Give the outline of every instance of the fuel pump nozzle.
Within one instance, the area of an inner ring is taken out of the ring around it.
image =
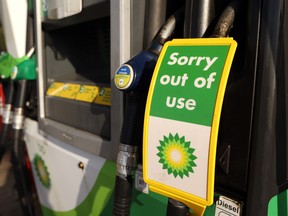
[[[142,81],[146,79],[147,75],[152,75],[156,62],[160,53],[165,42],[171,39],[175,29],[176,25],[179,21],[179,19],[184,16],[182,15],[185,10],[181,9],[178,11],[167,20],[151,43],[149,47],[145,50],[139,53],[132,58],[128,61],[120,66],[117,70],[114,77],[114,82],[117,88],[122,91],[126,93],[138,91],[137,92],[143,91],[143,86],[149,86],[150,83]],[[147,80],[150,81],[150,79]]]
[[[9,133],[11,128],[12,123],[13,111],[14,88],[14,83],[11,79],[10,76],[11,78],[12,69],[15,65],[24,60],[24,58],[21,58],[17,59],[8,53],[3,53],[0,58],[0,76],[1,78],[5,84],[4,94],[6,99],[5,104],[3,108],[2,123],[2,125],[0,137],[0,163],[2,159],[2,158],[6,151],[9,145],[10,139]]]
[[[137,148],[141,147],[144,115],[145,109],[145,105],[151,78],[159,55],[165,42],[171,39],[177,24],[183,16],[183,9],[178,11],[167,20],[147,50],[141,52],[125,63],[117,69],[114,79],[115,84],[118,89],[124,92],[126,103],[124,113],[124,121],[122,127],[117,162],[117,170],[115,188],[115,194],[113,211],[113,215],[130,215],[130,208],[133,184],[133,176],[137,163]]]
[[[32,69],[29,69],[35,67],[35,62],[34,58],[28,58],[34,53],[34,47],[23,57],[17,59],[8,54],[4,54],[4,57],[0,61],[0,75],[2,79],[5,79],[6,83],[5,95],[6,101],[3,110],[2,124],[2,128],[0,136],[0,162],[7,149],[10,145],[10,139],[9,132],[12,127],[13,117],[15,111],[18,112],[17,109],[14,110],[15,94],[15,80],[26,79],[36,79],[36,75],[28,72]],[[21,73],[17,73],[20,67]],[[17,122],[17,117],[16,120]]]
[[[31,185],[29,181],[29,175],[26,169],[25,146],[23,138],[23,131],[25,116],[25,108],[28,94],[29,86],[36,78],[35,60],[33,56],[30,59],[30,57],[34,51],[33,47],[27,55],[27,59],[14,67],[11,76],[11,78],[15,84],[16,96],[14,104],[14,114],[12,124],[12,144],[11,159],[13,166],[16,184],[20,198],[21,204],[25,215],[35,215],[34,210],[33,201]]]

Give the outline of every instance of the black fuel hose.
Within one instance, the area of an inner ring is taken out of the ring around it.
[[[16,95],[14,109],[14,115],[12,125],[12,145],[11,160],[13,167],[15,178],[15,180],[20,199],[20,202],[24,215],[31,216],[35,215],[34,210],[31,184],[30,184],[29,180],[30,180],[28,172],[27,173],[25,154],[25,144],[23,138],[24,113],[24,111],[27,95],[27,91],[29,82],[28,80],[20,80],[16,82]]]
[[[7,149],[10,145],[9,144],[10,140],[9,139],[9,132],[11,131],[12,119],[13,114],[12,107],[13,109],[14,90],[14,81],[10,79],[9,78],[6,88],[4,89],[5,99],[5,103],[3,111],[2,122],[2,127],[0,137],[0,163],[1,161],[3,156],[7,150]]]
[[[188,207],[181,202],[169,198],[168,200],[167,211],[166,216],[188,216],[189,214],[189,207]]]
[[[230,31],[233,26],[236,12],[237,12],[240,6],[240,4],[238,0],[234,0],[225,8],[220,17],[214,29],[213,33],[211,37],[215,37],[219,38],[228,36]],[[189,215],[189,208],[187,207],[182,203],[176,200],[169,198],[168,202],[166,215],[169,216],[175,215],[180,216],[184,216]]]
[[[139,130],[141,119],[140,111],[139,110],[141,101],[139,100],[143,98],[141,98],[138,92],[131,92],[126,95],[127,98],[124,115],[124,120],[122,128],[119,148],[117,162],[117,172],[115,186],[114,206],[113,210],[113,215],[118,216],[123,216],[130,215],[130,206],[132,197],[132,193],[133,183],[134,179],[133,176],[137,161],[137,145],[140,141],[139,136]]]
[[[167,0],[146,0],[145,3],[145,12],[144,29],[143,44],[143,48],[146,49],[150,44],[153,39],[157,34],[157,32],[165,22],[166,20],[166,10]]]
[[[184,33],[184,37],[198,38],[203,37],[209,33],[207,32],[208,28],[215,16],[215,1],[213,0],[186,0],[185,3],[185,14]]]
[[[214,29],[213,33],[211,37],[217,37],[219,38],[228,36],[231,29],[233,27],[235,16],[240,7],[240,0],[234,0],[228,5],[222,13]]]
[[[171,39],[175,29],[176,24],[183,18],[183,9],[178,11],[167,20],[156,37],[152,42],[150,46],[147,50],[141,52],[137,55],[121,66],[118,70],[122,67],[131,68],[131,70],[135,75],[132,82],[127,88],[123,89],[116,85],[120,90],[124,91],[126,102],[124,113],[124,121],[122,127],[117,162],[117,172],[115,186],[113,213],[114,216],[126,216],[130,215],[130,208],[132,196],[133,183],[134,179],[133,177],[137,164],[137,148],[142,147],[142,140],[143,124],[146,100],[151,79],[158,57],[165,42]]]

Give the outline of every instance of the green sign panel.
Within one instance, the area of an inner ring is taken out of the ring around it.
[[[198,210],[199,214],[203,211],[204,207],[213,203],[214,187],[214,179],[217,137],[222,104],[227,81],[234,54],[236,49],[236,42],[231,38],[212,38],[210,39],[177,39],[165,44],[161,53],[155,69],[149,90],[145,114],[144,130],[143,163],[144,179],[148,184],[151,190],[178,200]]]
[[[166,51],[156,79],[152,101],[150,115],[165,118],[204,125],[211,126],[214,110],[214,106],[223,69],[230,46],[225,45],[211,46],[204,45],[194,46],[179,46],[169,46]]]

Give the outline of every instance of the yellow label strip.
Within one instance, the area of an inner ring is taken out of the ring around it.
[[[101,87],[103,88],[100,88],[99,92],[95,100],[96,105],[97,104],[111,106],[111,88]]]
[[[82,85],[80,88],[78,93],[75,99],[81,101],[88,102],[92,103],[95,99],[97,95],[99,92],[99,88],[98,86],[94,86]]]
[[[91,103],[93,103],[101,105],[111,106],[111,88],[88,85],[84,85],[68,83],[58,82],[53,82],[49,87],[46,93],[47,96],[51,96],[64,98]]]
[[[64,86],[64,87],[59,96],[65,98],[71,99],[75,99],[79,91],[81,86],[78,84],[72,84],[66,83]]]
[[[62,90],[64,89],[65,83],[59,82],[53,82],[49,87],[46,93],[46,95],[53,96],[59,96]]]

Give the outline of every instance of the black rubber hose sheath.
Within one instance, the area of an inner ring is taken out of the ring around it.
[[[118,176],[116,176],[115,191],[115,197],[113,209],[113,215],[116,216],[125,216],[130,214],[130,207],[132,196],[133,180],[132,176],[129,176],[125,179],[122,178]]]
[[[6,102],[5,100],[4,112],[2,118],[2,124],[0,136],[0,163],[2,159],[2,158],[9,147],[10,146],[9,133],[11,130],[11,124],[12,122],[10,121],[12,113],[12,109],[14,97],[14,81],[9,79],[6,87],[4,91],[5,97]]]
[[[14,107],[16,108],[20,108],[24,109],[26,101],[27,92],[28,82],[30,81],[26,80],[21,80],[17,81],[17,91],[15,100],[15,104]]]
[[[3,157],[6,152],[9,145],[8,134],[11,128],[11,124],[3,124],[3,122],[1,127],[0,142],[0,164],[1,162]]]
[[[166,18],[166,8],[167,0],[146,0],[145,5],[145,14],[144,29],[143,44],[143,48],[146,49],[150,44],[153,39],[156,35],[159,30],[164,23]]]
[[[215,16],[215,1],[213,0],[186,0],[185,3],[185,11],[184,32],[184,37],[191,38],[198,38],[203,37]]]
[[[211,37],[217,37],[219,38],[226,37],[228,36],[231,29],[233,27],[235,16],[240,6],[240,2],[238,0],[234,0],[227,6],[221,15],[214,29],[214,31]]]
[[[182,203],[178,201],[172,200],[174,199],[170,199],[168,200],[167,211],[166,216],[188,216],[189,214],[189,207],[188,207]]]
[[[34,216],[34,210],[32,192],[31,186],[29,181],[29,177],[27,172],[25,163],[26,161],[24,155],[24,142],[22,139],[23,134],[23,130],[14,130],[13,133],[14,138],[13,139],[13,149],[11,155],[11,160],[15,178],[15,181],[17,189],[20,199],[20,204],[24,215],[27,216]]]
[[[7,85],[7,86],[4,92],[5,96],[5,104],[13,104],[14,94],[14,81],[10,79],[9,78]]]

